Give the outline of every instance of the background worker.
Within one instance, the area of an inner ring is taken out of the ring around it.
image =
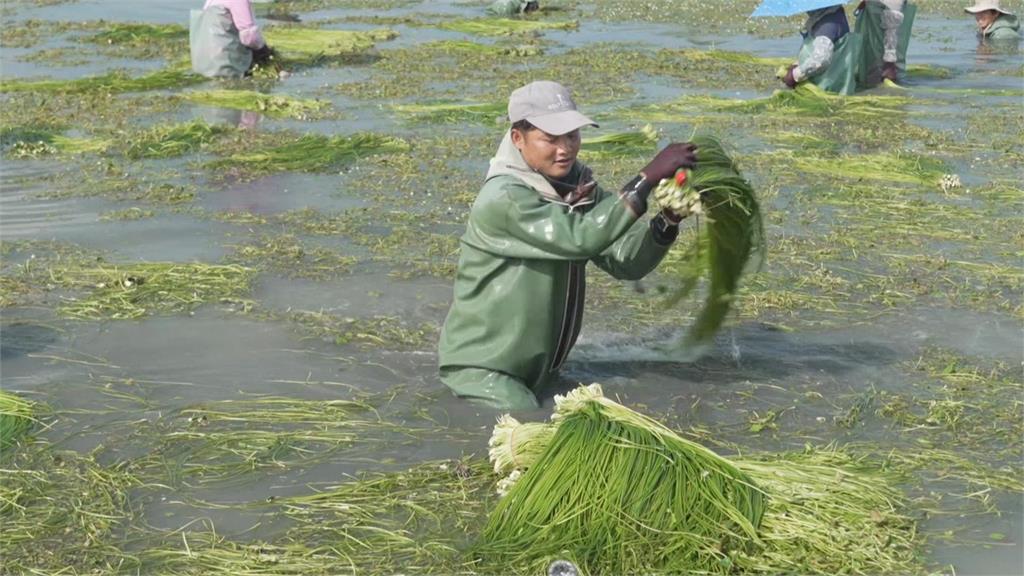
[[[899,45],[900,29],[905,19],[904,10],[907,0],[861,0],[857,10],[858,16],[877,19],[876,25],[882,29],[882,48],[881,79],[898,82]],[[868,9],[869,4],[877,5],[876,9]]]
[[[840,42],[850,31],[848,20],[841,4],[807,11],[807,19],[801,33],[804,40],[797,62],[789,67],[782,79],[788,88],[795,88],[799,82],[821,76],[833,65],[835,53]],[[841,71],[833,70],[831,76],[843,76]],[[845,59],[836,63],[837,66],[847,66]],[[827,86],[821,86],[826,90],[837,91]]]
[[[496,0],[490,4],[487,10],[489,14],[496,16],[510,17],[528,13],[535,11],[539,9],[539,2],[536,0]]]
[[[203,10],[191,12],[190,41],[192,68],[196,73],[209,77],[237,78],[249,74],[255,65],[265,65],[273,57],[273,51],[266,43],[255,20],[251,0],[206,0]]]
[[[499,409],[518,410],[538,407],[536,393],[555,377],[580,333],[585,297],[585,269],[589,261],[618,279],[639,280],[658,265],[676,238],[682,215],[662,212],[647,221],[644,217],[650,192],[662,179],[672,177],[679,168],[695,166],[695,148],[690,144],[669,144],[618,193],[608,193],[593,180],[589,168],[577,161],[581,127],[597,125],[578,111],[569,91],[557,82],[536,81],[511,92],[507,113],[512,124],[501,143],[469,215],[466,231],[460,241],[460,254],[452,303],[438,343],[441,380],[456,394]]]
[[[1013,48],[1021,38],[1018,19],[1014,14],[1002,8],[999,0],[976,0],[974,6],[964,8],[966,12],[974,15],[978,29],[979,44],[1005,44]]]

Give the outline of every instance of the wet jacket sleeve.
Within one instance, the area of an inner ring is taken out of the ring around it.
[[[659,215],[650,221],[637,221],[629,231],[600,254],[592,259],[593,263],[615,278],[622,280],[639,280],[655,269],[669,250],[678,233],[678,226],[667,226]]]
[[[497,193],[493,192],[478,200],[471,214],[466,238],[472,238],[477,248],[505,257],[529,259],[588,260],[601,254],[628,231],[638,218],[616,194],[597,193],[598,201],[586,211],[569,211],[565,206],[544,201],[538,193],[525,185],[504,183]]]
[[[831,63],[833,57],[835,46],[831,39],[826,36],[818,36],[814,38],[810,55],[806,59],[799,63],[798,68],[794,70],[794,79],[798,82],[818,74],[828,68]]]

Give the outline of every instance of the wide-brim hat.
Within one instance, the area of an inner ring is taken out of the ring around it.
[[[1013,15],[1012,13],[1000,7],[1000,0],[975,0],[975,5],[970,7],[965,7],[965,12],[973,14],[989,10],[994,10],[1006,15]]]
[[[526,120],[531,124],[549,134],[557,136],[571,132],[585,126],[599,126],[593,120],[579,112],[569,90],[561,84],[550,81],[534,81],[513,91],[510,96],[508,106],[508,116],[510,121],[514,123],[521,120]]]

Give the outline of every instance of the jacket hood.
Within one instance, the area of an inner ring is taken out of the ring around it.
[[[564,181],[553,181],[530,167],[512,141],[511,130],[508,130],[502,140],[494,157],[491,158],[485,182],[499,176],[513,176],[537,192],[548,201],[573,207],[593,203],[593,192],[597,185],[592,179],[589,168],[577,161]],[[564,193],[560,195],[555,187],[557,185]]]
[[[998,29],[1007,28],[1015,32],[1019,31],[1019,24],[1018,17],[1014,15],[1004,14],[1000,14],[998,18],[989,26],[984,31],[984,35],[988,35]]]

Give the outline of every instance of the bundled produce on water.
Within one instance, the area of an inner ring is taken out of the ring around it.
[[[900,477],[835,448],[808,449],[801,453],[728,459],[682,437],[660,423],[604,396],[600,386],[592,383],[555,398],[556,407],[550,423],[520,423],[510,416],[501,417],[491,437],[489,455],[498,476],[497,489],[502,498],[491,514],[477,552],[485,566],[504,566],[514,573],[538,573],[556,562],[570,562],[583,574],[737,574],[801,572],[813,567],[815,573],[832,573],[838,566],[859,568],[852,573],[906,573],[914,568],[915,523],[902,513],[903,501],[894,487]]]

